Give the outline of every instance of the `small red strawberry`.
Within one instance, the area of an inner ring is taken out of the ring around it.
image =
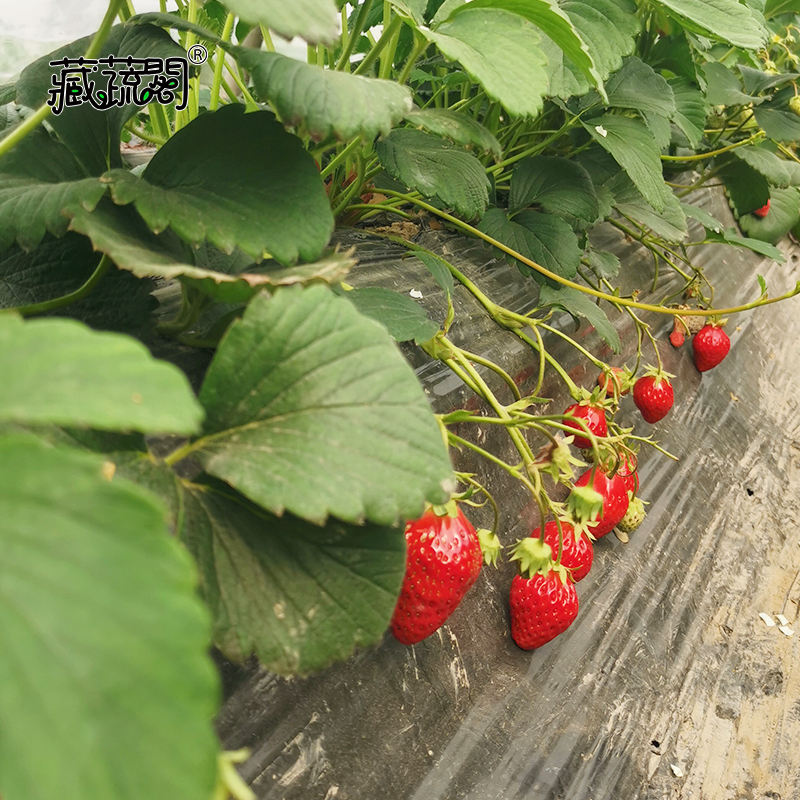
[[[752,213],[760,218],[764,218],[768,213],[770,209],[770,200],[768,199],[765,205],[757,209],[753,210]]]
[[[574,583],[563,566],[553,564],[549,547],[538,539],[530,538],[519,542],[513,553],[512,558],[520,561],[521,573],[513,578],[510,591],[511,629],[512,638],[519,647],[525,650],[535,649],[545,644],[563,632],[572,624],[578,613],[578,600]]]
[[[650,423],[654,423],[666,416],[674,402],[674,391],[669,379],[671,375],[660,370],[652,368],[634,383],[633,394],[634,402],[645,420]]]
[[[629,393],[632,383],[631,379],[632,375],[627,368],[611,367],[610,370],[604,370],[598,377],[597,384],[610,396],[623,396]]]
[[[544,540],[550,547],[557,561],[560,551],[560,563],[569,570],[572,580],[577,583],[588,575],[593,561],[593,547],[589,538],[581,533],[576,533],[572,523],[561,519],[561,540],[559,536],[559,526],[557,521],[553,520],[546,522],[544,530]],[[537,528],[532,532],[531,537],[539,538],[541,534],[541,528]]]
[[[707,371],[718,365],[728,354],[731,344],[728,335],[718,325],[706,324],[696,335],[692,341],[695,365],[700,372]]]
[[[591,433],[598,438],[603,438],[607,436],[608,432],[605,410],[602,405],[598,405],[591,402],[574,404],[565,409],[564,414],[583,420]],[[574,445],[580,449],[587,449],[592,447],[591,441],[585,436],[575,434]],[[567,418],[563,424],[582,432],[586,431],[579,423]]]
[[[391,622],[392,633],[402,643],[408,645],[417,643],[436,631],[449,618],[479,575],[483,558],[476,530],[459,509],[450,507],[441,516],[431,507],[418,519],[407,523],[405,533],[407,546],[406,571],[397,604]]]
[[[638,465],[637,456],[631,452],[624,452],[621,457],[617,473],[623,480],[627,491],[631,492],[632,495],[637,495],[639,488]]]
[[[626,513],[629,503],[628,491],[625,480],[618,472],[611,477],[598,466],[583,473],[575,483],[575,487],[590,487],[602,497],[602,509],[594,522],[582,520],[586,529],[593,537],[598,538],[607,534],[613,529]]]

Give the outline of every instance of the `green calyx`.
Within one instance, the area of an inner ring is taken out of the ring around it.
[[[498,537],[495,532],[490,530],[481,528],[476,531],[483,556],[484,562],[487,566],[496,566],[498,558],[502,549],[502,545]]]
[[[517,542],[511,553],[511,560],[519,562],[520,574],[527,579],[531,578],[536,574],[547,575],[549,571],[557,568],[553,560],[551,547],[539,538],[535,537],[528,537]]]
[[[458,508],[455,498],[451,498],[446,504],[438,505],[431,505],[430,508],[438,517],[443,517],[447,516],[455,519],[458,515]]]
[[[644,373],[643,376],[652,376],[655,380],[655,385],[657,386],[664,380],[674,379],[676,376],[663,370],[662,368],[658,367],[649,366]]]

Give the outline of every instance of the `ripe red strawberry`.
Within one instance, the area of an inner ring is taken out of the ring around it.
[[[673,388],[669,380],[670,376],[662,371],[652,369],[634,383],[633,395],[634,402],[645,420],[650,423],[654,423],[666,416],[674,402],[674,395]]]
[[[617,473],[623,480],[626,488],[633,495],[637,495],[639,488],[638,465],[638,458],[634,453],[624,452],[621,458]]]
[[[770,200],[768,199],[766,204],[760,208],[753,210],[752,213],[760,218],[764,218],[768,213],[770,209]]]
[[[608,433],[607,422],[604,407],[590,403],[584,403],[574,404],[565,409],[564,414],[584,420],[589,430],[595,437],[604,438]],[[573,444],[580,449],[587,449],[592,447],[591,441],[584,436],[575,435]],[[582,433],[585,429],[577,422],[567,418],[564,424]]]
[[[593,561],[593,547],[589,538],[581,533],[576,534],[575,530],[572,524],[562,519],[561,526],[563,545],[561,552],[561,564],[570,571],[570,576],[574,582],[578,582],[588,575]],[[558,524],[554,519],[545,523],[544,534],[544,542],[550,546],[554,558],[558,559],[560,542]],[[532,532],[531,537],[540,538],[541,528],[537,528]]]
[[[574,583],[564,567],[553,563],[549,547],[538,539],[529,538],[518,543],[512,558],[520,561],[521,573],[513,578],[510,591],[511,629],[512,638],[521,649],[529,650],[542,646],[566,630],[578,614],[578,600]]]
[[[603,500],[602,509],[596,520],[586,524],[586,528],[590,534],[596,538],[603,536],[610,532],[624,516],[628,508],[629,498],[625,478],[621,477],[618,472],[611,477],[599,467],[595,467],[584,472],[575,483],[576,487],[590,486],[601,495]]]
[[[731,344],[728,336],[722,328],[712,324],[707,324],[695,336],[692,343],[695,365],[700,372],[707,371],[718,365],[728,354]]]
[[[391,622],[392,633],[402,643],[408,645],[417,643],[436,631],[450,616],[479,576],[483,559],[477,533],[458,507],[455,516],[440,516],[432,509],[428,509],[419,519],[407,523],[405,533],[407,545],[406,570],[400,594]]]
[[[631,373],[626,369],[611,366],[610,371],[604,371],[599,374],[597,382],[599,386],[605,390],[608,396],[615,396],[615,391],[619,396],[623,396],[629,393],[631,386]]]

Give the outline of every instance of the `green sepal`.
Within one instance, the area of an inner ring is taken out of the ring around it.
[[[478,537],[485,564],[489,566],[497,566],[497,560],[503,547],[498,537],[495,532],[487,529],[482,528],[477,530]]]
[[[519,561],[520,574],[527,579],[531,578],[536,574],[546,575],[552,570],[556,568],[554,561],[551,547],[542,540],[536,537],[528,537],[517,542],[511,553],[511,561]]]

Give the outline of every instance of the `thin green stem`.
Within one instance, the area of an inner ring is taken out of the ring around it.
[[[508,464],[484,449],[453,433],[448,431],[448,439],[457,446],[463,446],[477,453],[490,462],[498,466],[523,483],[534,496],[538,494],[537,490],[527,477],[516,467]]]
[[[747,139],[731,144],[716,150],[703,153],[686,156],[675,156],[661,155],[661,161],[680,162],[689,162],[705,160],[725,153],[740,147],[757,142],[764,138],[766,134],[762,131],[758,131]]]
[[[410,76],[416,62],[420,56],[427,48],[430,45],[426,38],[415,30],[414,33],[415,43],[414,47],[397,79],[398,84],[404,85]]]
[[[221,87],[225,56],[225,52],[219,44],[216,48],[216,60],[209,104],[209,108],[212,112],[217,109],[219,105]],[[229,13],[226,18],[221,36],[221,40],[226,42],[230,40],[236,15]]]
[[[355,19],[353,28],[343,46],[343,50],[335,68],[337,70],[350,70],[350,60],[354,47],[358,40],[364,27],[373,0],[364,0],[360,7],[357,15]]]
[[[354,71],[354,74],[361,74],[367,71],[379,57],[385,48],[392,40],[402,25],[402,19],[398,16],[394,16],[390,24],[384,29],[380,38]]]
[[[320,177],[324,180],[330,175],[354,153],[357,151],[361,144],[361,138],[357,137],[347,145],[333,158],[330,161],[326,167],[320,171]]]

